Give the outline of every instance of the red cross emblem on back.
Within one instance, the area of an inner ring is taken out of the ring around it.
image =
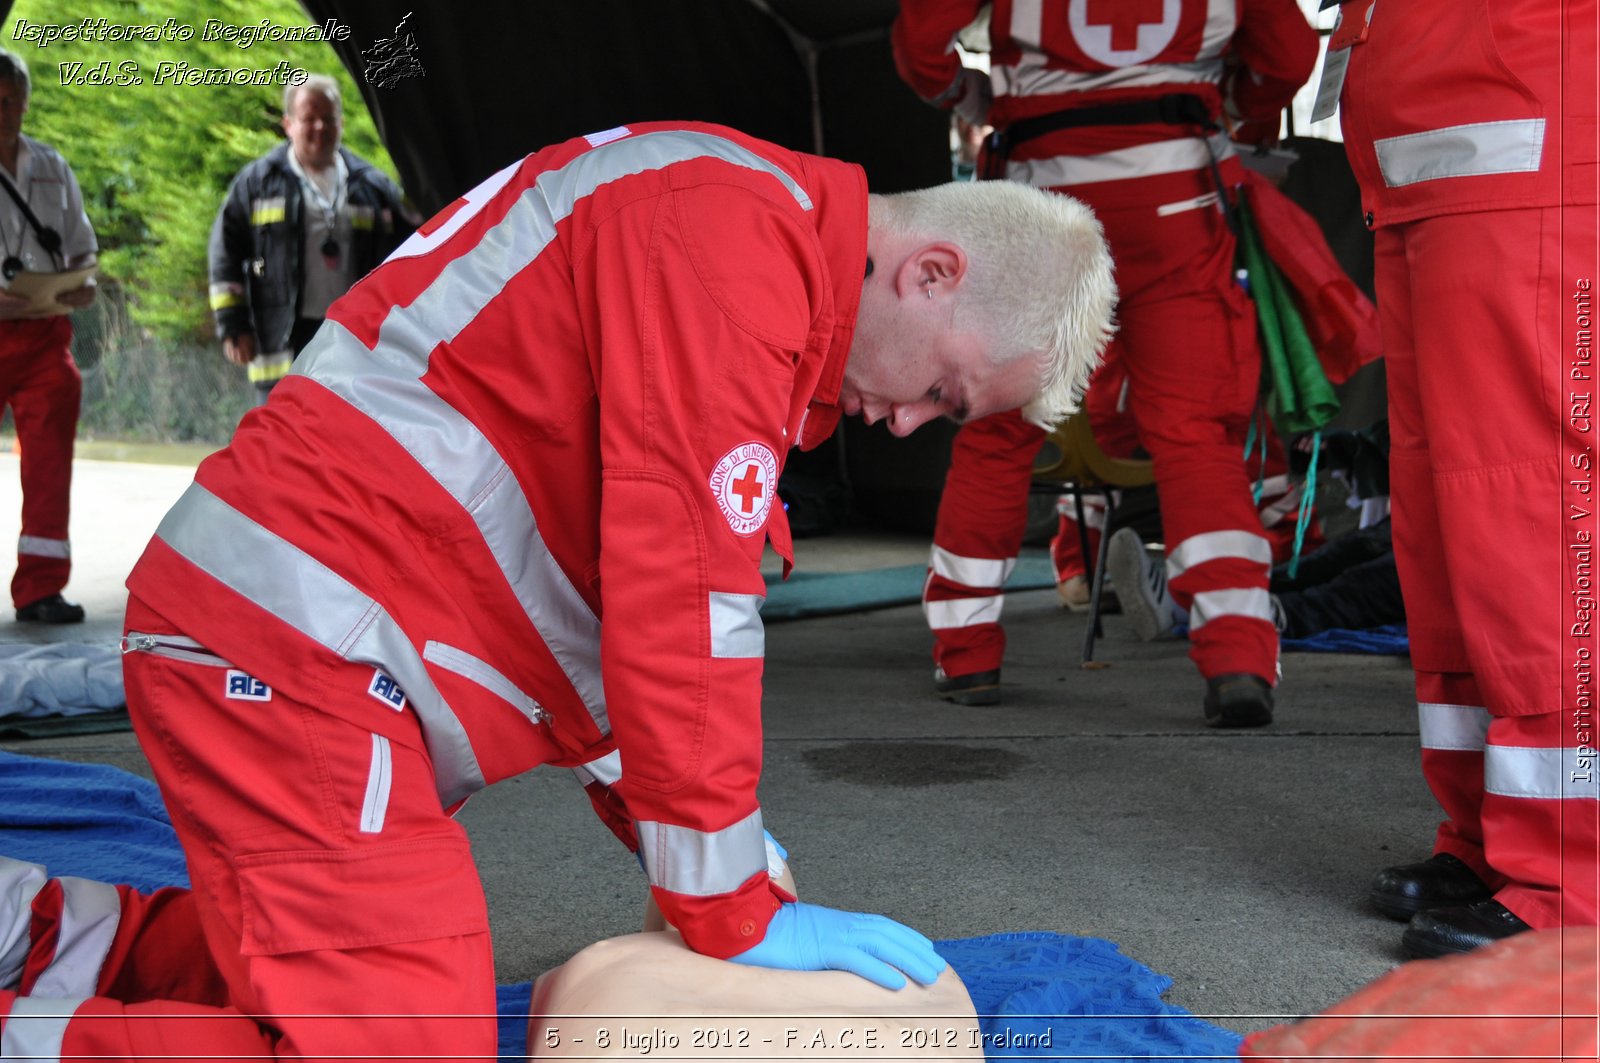
[[[1139,26],[1147,24],[1161,24],[1164,20],[1164,0],[1086,0],[1085,21],[1091,25],[1107,25],[1111,27],[1111,48],[1117,51],[1132,51],[1138,47]]]
[[[742,512],[748,514],[752,512],[757,502],[763,497],[765,485],[759,477],[760,467],[757,463],[751,463],[746,468],[742,476],[732,482],[731,490],[740,497]]]

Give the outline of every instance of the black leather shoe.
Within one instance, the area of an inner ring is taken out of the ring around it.
[[[958,676],[949,676],[940,668],[936,666],[934,678],[935,688],[941,698],[961,705],[978,706],[998,704],[1001,700],[1000,683],[1000,673],[998,669]]]
[[[1421,911],[1413,919],[1402,937],[1402,948],[1412,958],[1431,958],[1469,952],[1475,949],[1532,929],[1529,925],[1496,900],[1488,899],[1468,905],[1439,908]]]
[[[1223,728],[1262,727],[1272,721],[1273,697],[1271,686],[1264,678],[1248,673],[1230,673],[1208,678],[1204,704],[1205,719],[1209,726]]]
[[[67,601],[58,593],[17,608],[15,616],[18,622],[26,622],[52,624],[82,623],[86,615],[81,605]]]
[[[1439,853],[1422,862],[1385,868],[1376,874],[1369,890],[1369,900],[1380,912],[1393,919],[1408,921],[1420,911],[1434,908],[1464,906],[1489,898],[1493,893],[1472,869],[1451,854]]]

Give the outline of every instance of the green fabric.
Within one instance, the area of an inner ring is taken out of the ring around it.
[[[59,715],[32,717],[0,717],[0,740],[55,738],[74,735],[125,732],[133,729],[126,709],[115,709],[106,711],[76,715]]]
[[[1239,253],[1249,278],[1251,294],[1256,305],[1269,391],[1268,403],[1275,419],[1289,433],[1321,429],[1339,412],[1339,401],[1322,367],[1282,275],[1264,251],[1254,219],[1243,200],[1236,211],[1240,222]]]

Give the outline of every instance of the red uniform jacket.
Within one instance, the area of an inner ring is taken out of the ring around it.
[[[1343,93],[1342,121],[1352,167],[1361,187],[1367,224],[1374,227],[1452,213],[1596,203],[1596,113],[1595,0],[1495,0],[1491,3],[1467,4],[1444,0],[1376,4],[1364,43],[1354,45]],[[1345,18],[1360,18],[1358,3],[1345,6]]]
[[[776,903],[768,885],[759,806],[762,550],[767,534],[788,554],[776,479],[790,443],[812,444],[830,433],[866,265],[866,185],[859,167],[787,151],[720,127],[643,124],[576,139],[509,165],[434,218],[343,299],[267,405],[244,419],[229,448],[207,460],[130,577],[130,591],[193,638],[263,681],[368,726],[397,708],[420,717],[446,807],[486,784],[549,761],[576,768],[624,841],[638,844],[657,902],[697,951],[726,957],[759,941]],[[353,662],[374,666],[372,697],[333,697],[323,687]]]
[[[1226,109],[1230,119],[1268,123],[1275,137],[1279,113],[1314,68],[1318,47],[1315,33],[1291,0],[995,0],[990,23],[991,75],[995,96],[990,121],[999,128],[1021,118],[1076,108],[1183,93],[1197,94],[1215,119]],[[1020,144],[1011,153],[1005,176],[1037,187],[1065,189],[1099,209],[1169,202],[1214,191],[1206,145],[1193,129],[1156,123],[1063,129]],[[904,0],[892,37],[900,76],[926,99],[947,104],[961,64],[953,48],[956,34],[977,16],[982,0]],[[1226,135],[1214,135],[1210,149],[1220,161],[1233,158]],[[1237,163],[1227,164],[1228,184],[1238,183]]]

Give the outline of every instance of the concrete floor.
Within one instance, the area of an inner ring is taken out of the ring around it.
[[[1364,907],[1365,884],[1377,867],[1426,856],[1437,814],[1419,774],[1414,701],[1404,658],[1285,654],[1276,722],[1262,731],[1218,734],[1201,725],[1201,684],[1181,643],[1139,643],[1117,617],[1108,617],[1095,671],[1077,665],[1085,619],[1061,611],[1049,590],[1013,594],[1007,604],[1006,701],[993,708],[958,708],[931,697],[929,636],[916,606],[769,625],[763,803],[768,827],[788,847],[802,896],[822,904],[888,913],[939,939],[1027,929],[1101,936],[1175,981],[1167,999],[1241,1032],[1325,1008],[1398,963],[1400,927]],[[566,772],[534,772],[476,795],[463,812],[489,897],[501,982],[529,979],[597,939],[637,930],[645,891],[636,865],[594,817]],[[75,577],[68,593],[91,611],[83,627],[41,631],[0,620],[0,641],[114,641],[121,632],[122,580],[161,516],[190,480],[190,469],[80,461],[74,488]],[[802,540],[795,545],[802,571],[850,571],[923,560],[927,544],[904,536],[873,534]],[[0,743],[6,751],[112,764],[149,775],[133,738],[127,734]],[[16,459],[0,454],[0,543],[16,532]]]

